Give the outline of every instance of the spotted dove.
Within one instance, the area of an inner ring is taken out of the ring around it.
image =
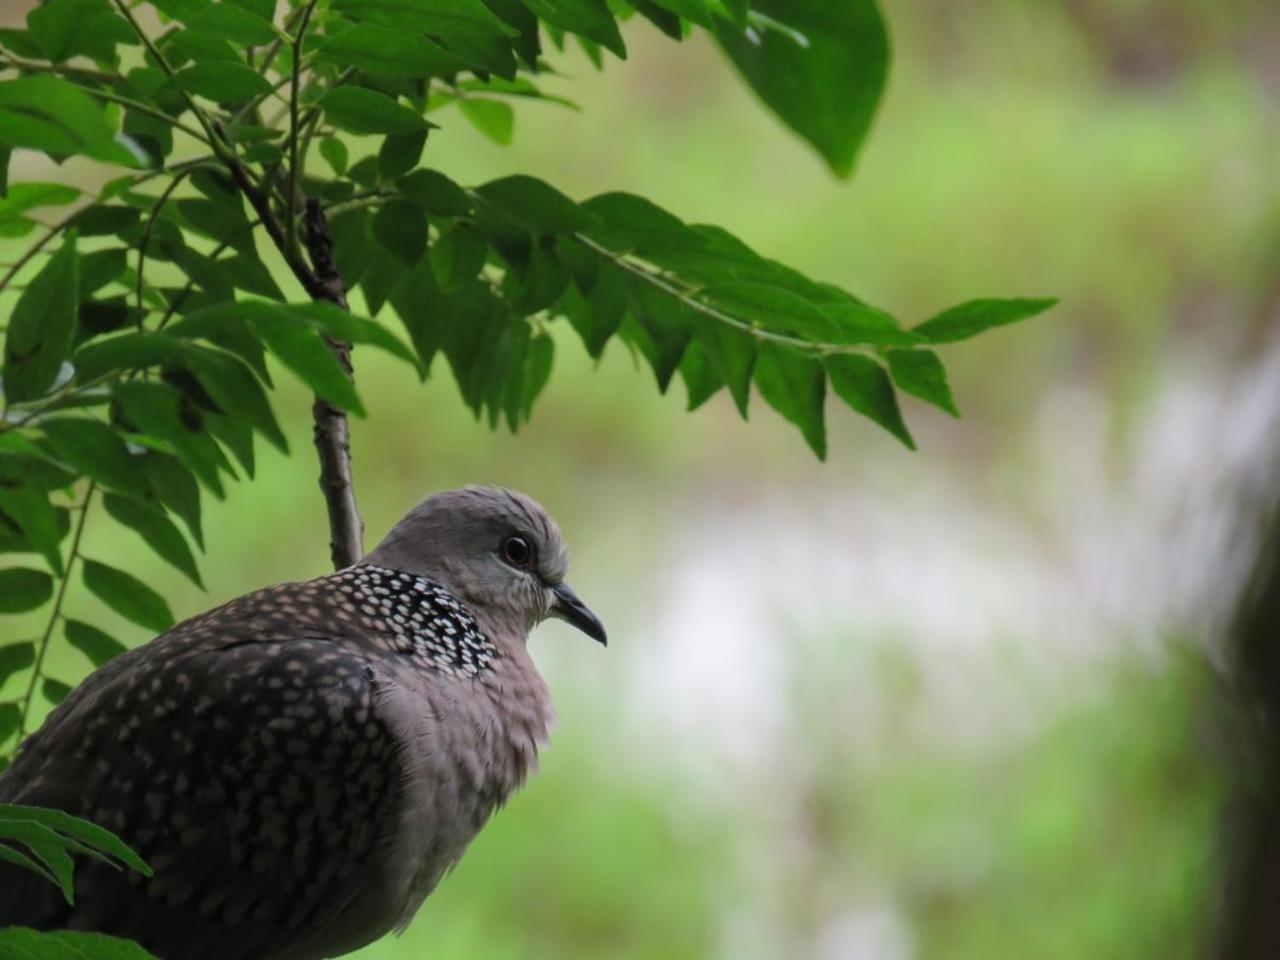
[[[0,778],[0,802],[54,807],[101,824],[131,843],[156,872],[152,879],[82,858],[77,865],[74,907],[36,877],[0,862],[0,924],[99,931],[136,940],[164,960],[318,960],[350,952],[391,930],[401,930],[492,814],[524,782],[553,718],[548,692],[525,647],[529,630],[548,616],[563,618],[603,644],[604,626],[564,582],[568,554],[555,522],[529,497],[498,488],[474,487],[432,496],[410,512],[361,563],[329,576],[262,589],[187,621],[97,670],[54,711]]]

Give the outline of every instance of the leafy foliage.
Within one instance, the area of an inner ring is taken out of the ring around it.
[[[152,876],[152,870],[126,845],[107,830],[59,811],[29,806],[0,804],[0,858],[23,867],[57,884],[68,902],[74,902],[72,853],[83,854],[120,868],[124,866],[145,876]]]
[[[80,553],[81,534],[93,502],[198,585],[202,497],[225,497],[228,482],[254,475],[257,442],[287,448],[272,406],[272,358],[334,410],[364,416],[367,410],[345,363],[345,346],[384,351],[412,365],[422,378],[447,363],[470,410],[493,426],[525,423],[554,366],[553,324],[570,325],[593,357],[617,339],[649,365],[662,392],[680,375],[694,409],[724,389],[747,417],[752,387],[824,457],[828,393],[913,447],[897,401],[901,390],[956,413],[941,361],[932,348],[1041,312],[1049,300],[974,300],[913,328],[847,292],[764,257],[719,227],[686,223],[642,197],[614,191],[580,202],[528,175],[464,186],[430,166],[430,131],[460,120],[501,144],[510,141],[520,99],[566,103],[538,85],[571,42],[597,63],[627,56],[621,21],[637,14],[674,39],[708,30],[762,101],[842,175],[850,173],[881,96],[889,60],[886,30],[874,0],[786,3],[765,0],[296,0],[153,0],[160,27],[125,0],[50,0],[31,9],[24,29],[0,30],[0,236],[36,238],[0,278],[7,308],[0,429],[0,551],[35,557],[0,571],[0,613],[51,609],[41,636],[0,646],[0,679],[26,678],[18,700],[0,703],[0,756],[29,729],[37,693],[56,703],[68,688],[40,671],[44,650],[56,632],[98,666],[124,649],[118,640],[88,624],[62,619],[62,600],[78,563],[82,585],[113,611],[150,632],[165,630],[175,620],[165,600],[131,574]],[[36,150],[59,162],[75,155],[122,169],[93,196],[58,183],[7,183],[12,151]],[[52,228],[42,228],[33,211],[75,204]],[[331,239],[337,289],[319,253]],[[312,235],[317,209],[327,217],[327,238]]]
[[[56,601],[37,651],[54,635],[65,579],[80,559],[84,586],[117,613],[153,632],[174,622],[166,601],[126,572],[78,554],[88,502],[100,495],[108,514],[199,585],[200,499],[225,496],[227,482],[254,473],[257,440],[286,448],[271,402],[269,355],[335,409],[362,416],[367,412],[333,342],[390,352],[423,375],[445,362],[475,416],[516,429],[527,418],[555,363],[551,325],[567,320],[594,357],[617,339],[650,365],[661,391],[679,374],[695,408],[726,388],[745,418],[753,388],[823,456],[828,393],[914,447],[897,401],[899,389],[956,413],[943,365],[932,348],[1041,311],[1049,300],[974,300],[912,328],[852,295],[762,256],[719,227],[689,224],[638,195],[610,192],[578,203],[544,181],[521,175],[466,187],[429,166],[430,129],[460,119],[501,143],[512,137],[515,100],[543,97],[537,81],[572,40],[595,61],[627,55],[619,22],[635,12],[675,39],[709,30],[762,100],[842,174],[848,174],[881,95],[888,62],[887,34],[873,0],[832,4],[671,0],[607,4],[602,0],[293,0],[273,23],[274,4],[156,1],[162,29],[149,35],[131,5],[111,0],[53,0],[30,11],[25,28],[0,32],[0,152],[32,148],[59,160],[76,155],[127,169],[92,197],[61,183],[7,183],[0,197],[0,234],[17,237],[37,231],[34,210],[75,205],[0,277],[0,291],[15,289],[3,347],[4,422],[0,425],[0,543],[7,552],[35,554],[50,572],[22,564],[0,571],[0,611],[22,613]],[[367,316],[328,303],[300,240],[302,209],[311,200],[326,210],[337,275]],[[85,625],[66,625],[66,637],[97,664],[119,651],[120,642]],[[16,726],[0,727],[0,747],[22,733],[41,684],[36,656],[11,671],[29,675]],[[319,302],[298,302],[289,273]],[[270,267],[269,247],[283,254],[287,270]]]
[[[74,855],[91,858],[119,869],[128,869],[149,878],[154,872],[134,851],[108,830],[57,810],[22,805],[0,804],[0,860],[20,867],[57,886],[69,904],[74,902]],[[42,933],[21,928],[0,929],[0,956],[41,960],[83,960],[86,956],[105,960],[149,960],[150,954],[134,943],[98,934],[67,932]]]

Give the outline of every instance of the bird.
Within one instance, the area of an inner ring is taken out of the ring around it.
[[[503,488],[474,486],[433,495],[415,507],[359,563],[320,578],[266,587],[195,617],[101,666],[71,693],[23,744],[0,780],[0,801],[60,809],[113,831],[148,861],[153,877],[78,857],[72,905],[52,886],[0,861],[0,925],[95,931],[134,940],[163,960],[321,960],[351,952],[391,931],[401,931],[494,812],[527,780],[555,717],[549,693],[526,648],[529,632],[546,618],[561,618],[604,645],[605,626],[565,582],[569,555],[558,526],[533,498]]]

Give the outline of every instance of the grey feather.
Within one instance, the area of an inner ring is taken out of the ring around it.
[[[180,625],[93,673],[22,746],[14,763],[0,778],[0,801],[55,807],[106,826],[135,847],[157,872],[151,879],[79,859],[74,906],[18,869],[0,863],[0,924],[94,930],[135,939],[164,960],[317,960],[347,953],[406,923],[496,809],[524,782],[553,719],[549,695],[524,646],[529,628],[555,611],[568,558],[557,528],[536,503],[518,494],[491,488],[468,488],[431,498],[411,512],[361,564],[327,577],[259,590]],[[513,566],[503,547],[513,535],[530,540],[536,560]]]

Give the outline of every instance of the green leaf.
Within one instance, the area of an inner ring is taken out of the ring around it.
[[[458,101],[459,108],[468,121],[480,132],[494,142],[502,146],[508,146],[513,142],[515,114],[511,106],[503,102],[487,98],[469,97]]]
[[[347,170],[349,154],[346,144],[339,138],[335,136],[322,139],[319,144],[319,151],[337,177],[342,177]]]
[[[889,375],[883,367],[868,357],[855,354],[833,354],[825,357],[824,364],[834,392],[849,406],[886,429],[911,450],[917,448],[902,417],[893,385]]]
[[[173,207],[182,219],[198,232],[216,241],[227,244],[238,251],[250,256],[254,255],[252,228],[238,197],[224,199],[186,198],[173,202]]]
[[[622,59],[626,58],[627,52],[616,21],[604,0],[525,0],[526,5],[542,20],[560,29],[578,34],[601,45]]]
[[[447,292],[459,289],[476,277],[486,262],[488,245],[481,232],[465,222],[457,222],[431,246],[430,257],[431,267],[440,288]]]
[[[478,417],[489,393],[490,377],[499,367],[495,357],[496,346],[505,342],[505,330],[514,321],[505,305],[483,283],[472,283],[449,299],[449,311],[441,318],[441,345],[452,369],[465,403]],[[519,325],[528,327],[524,320],[518,320]]]
[[[779,344],[764,340],[759,346],[754,372],[754,379],[762,397],[776,410],[800,429],[809,445],[822,461],[826,455],[826,440],[824,416],[825,378],[821,364],[810,356]]]
[[[711,364],[701,343],[696,341],[689,345],[679,366],[679,372],[685,383],[688,394],[687,411],[697,410],[725,385],[715,367]]]
[[[53,183],[26,182],[12,184],[0,200],[0,223],[21,218],[26,212],[48,206],[62,206],[73,202],[80,197],[81,191],[75,187]]]
[[[515,36],[518,32],[474,0],[333,0],[332,8],[357,15],[361,18],[387,26],[399,27],[429,34],[439,34],[447,38],[456,35],[472,35]]]
[[[8,851],[10,843],[21,844],[43,865],[60,889],[68,903],[74,902],[73,877],[74,862],[67,851],[68,843],[53,830],[32,820],[0,818],[0,846]]]
[[[947,343],[966,339],[993,327],[1010,324],[1024,320],[1043,312],[1056,304],[1057,299],[983,299],[970,301],[951,308],[912,328],[912,332],[934,343]]]
[[[50,0],[34,8],[27,16],[27,25],[30,36],[48,60],[59,63],[78,55],[85,55],[101,62],[113,62],[116,58],[115,47],[118,42],[138,43],[126,22],[113,12],[100,0]]]
[[[244,46],[269,44],[276,36],[275,30],[270,22],[250,11],[227,3],[214,3],[185,20],[191,32],[227,40]]]
[[[17,703],[2,703],[0,707],[0,744],[7,742],[12,735],[17,731],[21,723],[22,711]],[[3,765],[0,763],[0,772],[3,772]],[[0,653],[0,661],[4,654]]]
[[[50,677],[44,677],[41,686],[43,696],[49,703],[55,706],[61,703],[71,692],[71,686]]]
[[[678,298],[637,277],[629,276],[627,280],[627,298],[634,315],[647,335],[649,349],[645,351],[655,374],[660,391],[665,393],[692,337],[695,311]]]
[[[78,282],[78,262],[76,252],[76,235],[73,230],[67,236],[59,250],[30,282],[13,309],[4,346],[3,387],[8,403],[16,403],[39,398],[52,386],[70,352],[75,335]]]
[[[419,79],[450,75],[466,69],[466,64],[427,37],[398,29],[391,29],[368,22],[362,22],[331,36],[320,46],[318,53],[323,58],[344,66],[353,66],[372,75],[392,78]]]
[[[266,298],[284,300],[284,295],[264,263],[255,255],[237,254],[217,261],[227,277],[236,288]]]
[[[565,291],[571,279],[567,268],[556,255],[553,244],[548,242],[550,238],[542,237],[532,244],[528,261],[507,271],[502,286],[504,296],[520,315],[528,316],[540,312],[555,303]]]
[[[943,364],[933,351],[922,349],[893,349],[888,351],[887,356],[893,381],[902,390],[923,399],[955,417],[960,415],[951,392]]]
[[[143,459],[147,478],[160,501],[171,511],[183,520],[196,543],[203,549],[204,545],[201,520],[201,508],[199,486],[191,471],[177,458],[158,451],[149,451]]]
[[[192,551],[179,530],[161,510],[135,498],[107,494],[104,498],[104,504],[109,515],[119,523],[133,530],[151,547],[154,552],[184,574],[198,586],[204,588]]]
[[[64,619],[64,636],[68,643],[87,657],[95,668],[103,665],[126,651],[126,647],[103,631],[89,624],[73,619]]]
[[[134,207],[98,203],[87,207],[78,212],[69,226],[75,229],[81,238],[118,234],[125,232],[139,223],[142,211]]]
[[[680,42],[684,37],[684,24],[678,15],[664,8],[651,0],[631,0],[632,6],[643,16],[651,22],[662,32],[672,39]]]
[[[135,943],[101,934],[64,931],[43,933],[19,927],[0,930],[0,955],[18,960],[84,960],[89,957],[95,960],[154,960],[151,954]]]
[[[262,432],[270,442],[283,452],[287,452],[287,443],[261,386],[247,366],[231,354],[201,346],[175,335],[146,332],[126,334],[93,342],[80,350],[75,357],[82,376],[92,378],[112,372],[146,368],[163,364],[182,366],[191,372],[220,412],[228,414]]]
[[[419,114],[382,93],[360,87],[342,86],[330,90],[318,101],[329,121],[338,128],[357,134],[383,134],[406,133],[427,129],[429,125]]]
[[[35,659],[35,645],[29,641],[19,643],[6,643],[0,646],[0,685],[4,684],[13,675],[32,666]]]
[[[738,281],[710,285],[698,295],[698,299],[740,321],[777,332],[799,336],[817,342],[829,342],[838,336],[838,328],[824,313],[803,298],[782,288],[760,283]]]
[[[414,169],[420,160],[427,136],[426,131],[417,131],[405,134],[393,134],[386,137],[379,152],[378,160],[381,176],[386,179],[394,179],[403,175]]]
[[[75,471],[88,476],[106,488],[122,493],[134,495],[146,489],[146,480],[138,458],[130,454],[124,443],[113,430],[102,422],[82,417],[65,416],[40,420],[40,427],[57,457]]]
[[[532,11],[519,0],[483,0],[484,5],[505,23],[519,33],[513,40],[513,46],[520,58],[530,70],[539,70],[539,57],[541,51],[539,21]]]
[[[761,257],[725,230],[703,225],[688,225],[644,198],[624,193],[609,193],[588,200],[581,206],[598,218],[597,226],[585,232],[592,242],[618,254],[636,257],[677,276],[693,287],[744,282],[776,288],[801,299],[824,315],[829,333],[839,334],[838,342],[864,342],[869,328],[875,331],[877,339],[888,339],[882,328],[886,324],[897,334],[894,344],[918,342],[919,338],[900,330],[891,317],[864,304],[839,289],[812,281],[780,263]],[[781,326],[767,311],[756,311],[765,328],[777,329]]]
[[[0,508],[19,528],[28,544],[46,559],[54,573],[60,576],[64,572],[60,549],[62,535],[57,512],[49,501],[46,493],[31,483],[23,483],[15,486],[0,485]]]
[[[301,306],[288,306],[260,301],[248,301],[244,303],[214,306],[197,311],[185,318],[182,330],[193,333],[207,329],[215,329],[225,323],[248,319],[253,323],[273,354],[310,388],[329,403],[363,417],[364,411],[351,380],[320,336],[321,329],[329,329],[306,314]],[[365,327],[359,327],[360,333],[368,333]],[[339,313],[343,313],[338,307],[332,308]]]
[[[176,454],[198,477],[207,489],[220,499],[225,495],[220,476],[222,470],[230,472],[230,466],[221,450],[206,428],[197,408],[167,384],[147,381],[130,381],[117,384],[113,392],[123,413],[123,419],[138,432],[137,441],[149,444],[159,440]]]
[[[121,277],[127,266],[127,251],[121,247],[94,251],[79,257],[79,287],[77,295],[80,301],[86,300],[103,287]]]
[[[21,613],[39,608],[52,597],[54,584],[52,577],[47,572],[26,568],[9,568],[0,570],[0,613]]]
[[[217,0],[151,0],[150,5],[154,7],[166,18],[187,23]]]
[[[89,96],[72,84],[57,77],[40,75],[0,82],[0,144],[43,151],[55,158],[81,154],[110,163],[132,166],[138,165],[132,153],[115,139],[115,128],[105,112]]]
[[[466,193],[452,180],[438,171],[419,169],[398,180],[396,185],[405,197],[421,206],[428,214],[452,218],[465,216],[471,213],[471,202]]]
[[[247,10],[268,21],[273,20],[277,0],[222,0]]]
[[[389,299],[408,333],[419,360],[419,377],[425,381],[427,370],[439,345],[439,338],[443,325],[442,315],[447,311],[448,298],[439,291],[429,257],[422,259],[412,270],[406,270],[389,295]]]
[[[184,68],[175,75],[174,82],[180,89],[206,98],[219,104],[233,104],[242,102],[271,91],[271,84],[257,72],[240,63],[205,61]]]
[[[747,332],[709,316],[699,315],[695,319],[695,334],[705,353],[708,362],[727,386],[742,417],[747,418],[750,393],[750,386],[756,358],[756,340]]]
[[[136,624],[157,633],[167,630],[174,625],[175,620],[164,598],[130,574],[96,561],[85,559],[83,563],[83,579],[87,589],[118,614]]]
[[[375,213],[372,223],[373,234],[385,248],[407,265],[411,266],[421,258],[426,249],[428,225],[426,215],[420,207],[406,200],[393,200],[386,203]]]
[[[821,302],[820,310],[836,328],[831,341],[842,344],[862,344],[876,346],[908,346],[923,345],[928,342],[917,333],[903,329],[893,317],[883,311],[855,299],[841,291],[838,296]]]
[[[744,28],[722,23],[715,29],[718,42],[757,94],[792,130],[817,149],[837,175],[845,178],[852,172],[855,157],[869,129],[884,88],[889,62],[888,35],[875,0],[752,0],[752,10],[786,26],[787,30]]]
[[[148,877],[153,875],[153,871],[141,857],[112,832],[86,820],[81,819],[56,809],[10,804],[0,804],[0,823],[31,822],[55,831],[64,838],[62,842],[78,850],[86,848],[111,858],[128,868]]]
[[[589,229],[597,224],[597,218],[553,187],[538,179],[523,175],[515,175],[488,182],[475,191],[487,205],[512,224],[535,233],[570,233]]]
[[[562,299],[560,306],[582,339],[590,356],[599,359],[608,341],[619,328],[628,308],[626,275],[609,261],[600,264],[597,278],[588,297],[577,296],[577,288],[570,288]]]
[[[716,23],[715,5],[713,0],[650,0],[653,6],[663,8],[693,23],[706,28],[713,27]]]
[[[528,420],[534,402],[549,380],[554,358],[554,339],[544,332],[539,332],[531,337],[525,354],[523,376],[521,380],[521,411],[523,419]]]

